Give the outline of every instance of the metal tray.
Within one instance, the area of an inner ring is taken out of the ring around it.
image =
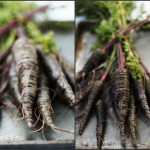
[[[29,133],[35,129],[30,130],[27,126],[24,120],[17,120],[17,119],[14,114],[17,113],[12,109],[10,110],[1,108],[0,113],[1,111],[0,124],[0,149],[5,149],[3,148],[12,149],[29,149],[33,148],[40,149],[74,149],[74,134],[63,132],[59,133],[53,132],[50,128],[46,127],[44,133],[46,140],[47,141],[45,141],[41,132],[33,133]],[[54,122],[56,126],[69,130],[74,131],[74,113],[72,109],[68,107],[65,103],[58,99],[54,99],[53,108],[55,112],[54,113]],[[63,40],[59,42],[61,38],[68,39],[70,40],[70,44],[74,42],[74,35],[73,31],[69,31],[64,33],[56,31],[53,37],[58,47],[59,51],[65,58],[69,60],[73,63],[74,61],[74,45],[72,44],[67,47],[66,45],[68,45],[67,40]],[[67,55],[69,51],[70,57],[69,56],[69,55]]]
[[[93,111],[82,136],[78,135],[79,121],[76,121],[76,141],[75,145],[77,149],[96,149],[97,147],[96,134],[96,116],[94,111]],[[82,37],[79,42],[81,43],[80,49],[77,51],[79,51],[78,56],[76,59],[76,72],[80,71],[88,58],[89,58],[92,53],[91,50],[92,43],[93,45],[96,40],[96,35],[89,30],[82,33]],[[150,32],[146,31],[148,32],[141,32],[135,33],[131,35],[133,39],[137,52],[141,58],[144,62],[144,63],[148,68],[150,71]],[[104,138],[104,144],[102,148],[103,149],[119,149],[123,148],[121,145],[120,136],[120,132],[117,124],[108,116],[107,117],[107,123],[106,130]],[[138,148],[150,148],[150,120],[149,120],[139,111],[138,115],[137,124],[137,137],[140,142],[149,144],[149,146],[147,145],[138,145],[137,149]],[[127,140],[126,148],[129,149],[133,148],[131,144],[131,142],[129,138]]]

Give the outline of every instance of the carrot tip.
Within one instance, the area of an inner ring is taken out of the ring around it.
[[[28,127],[31,128],[32,128],[32,123],[30,122],[28,122]]]
[[[79,131],[79,135],[82,135],[82,131]]]

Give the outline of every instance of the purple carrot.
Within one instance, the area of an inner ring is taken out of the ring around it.
[[[113,63],[114,58],[115,54],[115,49],[112,53],[109,64],[106,69],[104,73],[100,79],[100,80],[95,81],[90,91],[88,96],[87,103],[85,106],[83,115],[79,130],[79,134],[81,135],[82,134],[85,127],[90,113],[93,105],[95,101],[95,100],[99,95],[104,83],[107,76],[110,70],[111,66]]]

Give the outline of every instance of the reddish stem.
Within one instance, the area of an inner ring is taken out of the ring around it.
[[[17,29],[17,36],[20,38],[26,38],[25,32],[21,26],[18,26]]]
[[[4,26],[0,27],[0,37],[6,32],[11,29],[12,29],[18,25],[18,20],[14,18],[13,20],[5,24]],[[23,17],[24,22],[27,22],[30,18],[32,16],[36,14],[37,13],[45,11],[48,7],[48,5],[44,5],[46,6],[43,6],[34,10],[31,11],[24,14]]]
[[[138,23],[133,23],[131,24],[125,29],[121,31],[121,34],[124,36],[133,31],[134,31],[134,29],[146,23],[150,22],[149,18],[150,20],[149,16],[147,19],[140,21],[136,22]],[[111,39],[108,43],[105,44],[101,50],[105,52],[116,42],[118,41],[118,36],[115,36],[115,37]]]
[[[109,64],[106,69],[104,73],[100,79],[101,82],[103,83],[105,80],[110,70],[112,64]]]
[[[122,51],[122,47],[121,42],[118,42],[117,45],[117,53],[118,63],[118,67],[121,69],[125,67],[125,63],[124,59],[125,61]]]

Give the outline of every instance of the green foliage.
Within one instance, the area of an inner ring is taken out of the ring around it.
[[[43,34],[38,27],[35,22],[31,19],[32,20],[24,24],[22,19],[24,18],[22,16],[25,12],[30,11],[37,7],[37,5],[33,2],[17,1],[0,1],[0,26],[2,26],[7,23],[11,21],[13,18],[17,18],[19,23],[24,27],[25,31],[31,40],[36,44],[40,44],[45,52],[50,52],[48,51],[55,52],[56,50],[56,46],[54,42],[51,37],[52,37],[53,33],[54,32],[50,31],[43,35]],[[7,48],[11,45],[15,38],[16,32],[13,30],[11,30],[11,31],[5,34],[0,42],[0,51],[1,51]]]
[[[106,3],[105,1],[105,6],[108,10],[110,15],[109,19],[105,20],[102,20],[99,24],[99,25],[95,30],[98,35],[98,39],[96,43],[95,47],[101,47],[109,41],[117,32],[118,35],[120,28],[127,26],[126,25],[126,19],[129,18],[130,18],[131,13],[135,7],[135,6],[134,2],[130,1],[107,1]]]
[[[98,38],[98,39],[95,45],[94,44],[94,48],[100,48],[110,40],[114,34],[120,30],[120,28],[125,27],[127,19],[131,19],[131,17],[130,16],[135,7],[135,3],[132,1],[85,1],[77,1],[76,5],[76,9],[77,15],[85,15],[87,18],[94,19],[98,20],[99,22],[98,26],[95,29],[96,34],[97,32]]]
[[[142,73],[141,69],[139,65],[139,61],[138,58],[135,57],[131,50],[130,43],[128,42],[124,42],[124,50],[126,54],[126,62],[127,66],[131,72],[131,74],[134,79],[141,78],[142,77]]]
[[[15,18],[20,18],[20,15],[25,12],[37,7],[35,3],[33,2],[28,3],[24,1],[0,1],[0,26],[1,26],[6,23],[10,21],[11,20],[13,19],[11,18],[17,17]]]
[[[6,34],[0,41],[0,51],[2,51],[6,49],[12,45],[15,39],[16,35],[16,31],[14,30],[13,30],[12,31]]]
[[[88,0],[90,1],[76,1],[76,5],[75,8],[76,15],[84,15],[89,19],[98,19],[96,20],[107,19],[109,16],[109,12],[107,8],[106,9],[105,4],[107,2],[103,1],[94,1]]]
[[[102,20],[100,24],[95,30],[98,36],[98,39],[95,45],[95,47],[102,47],[109,39],[113,37],[116,29],[114,26],[115,25],[111,22],[105,21],[107,20]]]
[[[20,18],[20,14],[21,15],[25,12],[30,10],[36,7],[37,6],[33,3],[28,3],[24,1],[0,1],[0,25],[1,27],[8,22],[9,22],[14,18]],[[15,38],[16,33],[15,30],[11,30],[10,32],[6,33],[0,41],[0,51],[2,51],[8,48],[13,42]]]
[[[35,44],[39,44],[41,45],[43,50],[46,52],[54,52],[52,53],[56,52],[56,45],[54,41],[52,39],[53,32],[51,31],[50,31],[43,35],[43,33],[41,32],[33,21],[29,21],[26,25],[25,28],[29,37],[30,37]]]

